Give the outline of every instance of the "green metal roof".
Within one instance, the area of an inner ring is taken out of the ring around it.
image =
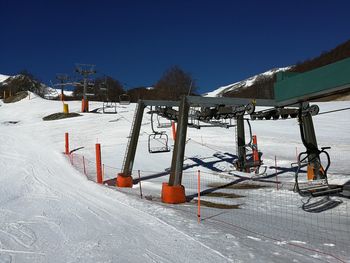
[[[286,72],[281,72],[277,73],[277,80],[274,86],[275,95],[275,99],[278,104],[282,106],[304,101],[308,101],[313,99],[327,96],[339,92],[350,90],[350,58],[342,60],[304,73]]]

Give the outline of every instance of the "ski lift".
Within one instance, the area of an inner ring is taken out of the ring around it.
[[[113,113],[113,114],[117,113],[117,109],[116,109],[117,107],[116,102],[104,101],[103,104],[103,113]]]
[[[155,131],[153,124],[153,116],[154,112],[152,110],[152,105],[151,107],[151,126],[152,132],[148,137],[148,149],[149,153],[157,153],[170,152],[170,148],[168,142],[168,136],[165,131]]]
[[[127,94],[123,94],[119,96],[119,104],[122,105],[129,105],[130,103],[130,96]]]
[[[247,143],[243,146],[241,146],[245,148],[246,153],[243,161],[236,160],[234,164],[237,170],[246,171],[250,173],[251,172],[255,172],[256,175],[262,175],[266,173],[267,167],[268,166],[263,166],[263,162],[261,159],[261,155],[257,150],[257,146],[253,141],[253,137],[251,125],[249,119],[245,119],[248,125],[249,135],[249,142]],[[254,151],[257,152],[257,159],[254,158]],[[263,169],[264,167],[263,171],[260,171],[261,166]]]
[[[321,150],[317,149],[309,150],[302,152],[298,155],[298,167],[295,174],[295,185],[294,190],[302,196],[308,196],[315,197],[327,195],[337,194],[343,191],[342,187],[335,185],[329,185],[328,181],[327,172],[331,164],[330,157],[327,151],[325,151],[331,147],[322,147]],[[312,171],[315,175],[310,182],[307,183],[306,186],[300,182],[299,177],[300,170],[303,165],[307,165],[308,169],[312,169]],[[326,158],[327,163],[325,168],[323,168],[320,159],[323,154]],[[309,157],[314,156],[313,159]]]
[[[299,121],[301,137],[304,147],[305,145],[306,151],[302,152],[298,155],[298,167],[295,173],[295,180],[294,191],[299,193],[302,196],[316,197],[321,196],[337,194],[343,191],[343,189],[341,186],[333,185],[329,185],[328,180],[327,173],[331,163],[329,154],[326,150],[331,148],[329,147],[321,147],[321,151],[317,147],[307,143],[305,139],[301,116],[303,111],[300,108],[299,117]],[[308,174],[311,180],[305,185],[300,183],[299,176],[300,170],[303,165],[307,165]],[[325,157],[326,163],[325,169],[321,163],[321,157]]]
[[[172,122],[169,120],[165,118],[160,117],[157,113],[157,121],[158,123],[157,128],[168,128],[172,126]]]
[[[149,135],[148,140],[148,149],[149,153],[157,153],[170,152],[170,148],[168,145],[168,135],[164,132],[161,132],[157,133],[153,133]]]

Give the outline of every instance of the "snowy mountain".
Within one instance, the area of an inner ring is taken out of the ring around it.
[[[61,92],[61,91],[59,88],[55,88],[49,87],[42,83],[37,83],[37,81],[33,80],[35,81],[30,81],[28,82],[33,82],[32,85],[38,84],[43,87],[45,88],[45,98],[49,99],[53,99],[58,97]],[[3,86],[9,85],[12,81],[20,81],[25,79],[27,77],[23,75],[18,74],[20,75],[11,76],[0,74],[0,87]],[[73,91],[64,90],[64,95],[68,96],[72,96],[73,95]]]
[[[1,74],[0,75],[0,85],[7,80],[10,76],[5,75]]]
[[[245,89],[252,86],[258,78],[264,76],[266,77],[271,76],[276,73],[281,71],[285,71],[291,68],[289,67],[285,67],[283,68],[278,68],[272,69],[263,73],[256,75],[242,81],[236,82],[235,83],[220,87],[217,89],[213,91],[203,95],[203,96],[208,97],[221,97],[226,93],[230,92],[234,90],[240,90]]]

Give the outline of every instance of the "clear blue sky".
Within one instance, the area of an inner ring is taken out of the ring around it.
[[[72,1],[30,1],[0,0],[0,73],[12,75],[23,69],[27,69],[46,83],[54,79],[56,73],[72,73],[76,62],[95,64],[98,71],[116,78],[130,87],[152,85],[159,79],[164,71],[173,65],[178,65],[194,76],[201,92],[209,91],[275,67],[283,67],[318,55],[322,52],[330,49],[350,38],[350,0],[322,0],[264,1],[186,0],[103,1]]]

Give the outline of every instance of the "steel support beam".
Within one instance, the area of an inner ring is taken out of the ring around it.
[[[300,117],[302,118],[303,134],[307,150],[310,153],[308,159],[309,164],[312,166],[315,172],[315,178],[313,179],[323,179],[324,175],[319,172],[321,168],[320,165],[320,160],[318,152],[318,148],[316,136],[313,123],[312,117],[310,113],[305,114],[307,115]]]
[[[237,143],[238,163],[238,167],[237,167],[240,171],[244,171],[245,161],[246,157],[245,140],[244,119],[244,116],[242,115],[243,116],[238,116],[236,120],[237,122]]]
[[[179,112],[179,116],[175,144],[172,159],[170,176],[168,185],[171,186],[181,185],[182,179],[182,173],[184,157],[186,140],[187,129],[188,119],[188,115],[190,106],[188,102],[186,97],[183,97],[180,105]]]
[[[135,157],[137,145],[141,127],[144,110],[145,106],[142,100],[139,100],[132,125],[131,129],[132,129],[128,144],[126,150],[126,154],[122,169],[122,176],[129,176],[131,175]]]
[[[219,97],[211,97],[191,96],[187,96],[188,103],[192,106],[207,107],[212,107],[222,105],[231,106],[235,106],[246,105],[250,103],[254,102],[256,106],[275,106],[276,104],[275,100],[263,99],[257,99],[255,100],[251,98],[241,98]]]

